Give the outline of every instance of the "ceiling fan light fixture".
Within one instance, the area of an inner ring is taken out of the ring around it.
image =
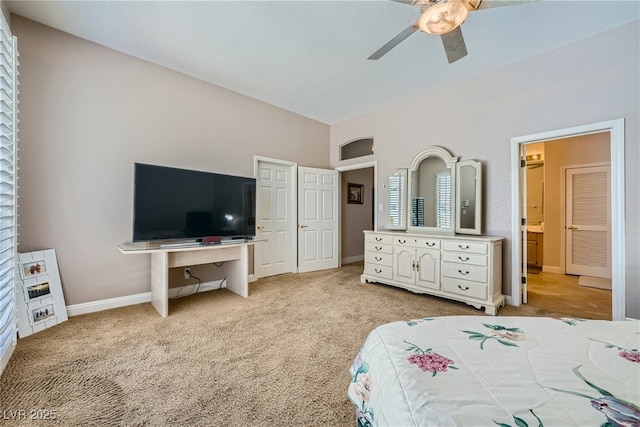
[[[469,10],[467,6],[463,0],[443,0],[427,8],[420,17],[418,23],[420,29],[424,32],[431,34],[439,35],[444,34],[460,26],[465,20],[468,14]]]

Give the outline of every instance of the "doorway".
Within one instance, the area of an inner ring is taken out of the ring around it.
[[[341,265],[364,261],[364,235],[363,230],[372,230],[376,229],[377,213],[376,208],[377,204],[376,183],[376,173],[377,161],[369,162],[335,168],[340,174],[340,251]],[[354,189],[358,197],[353,197]]]
[[[526,278],[527,259],[526,232],[527,228],[522,221],[526,216],[521,201],[522,188],[521,183],[525,178],[521,177],[521,154],[528,144],[545,142],[600,133],[609,134],[610,145],[611,179],[610,185],[611,193],[611,220],[612,314],[613,321],[625,319],[625,269],[624,248],[625,242],[624,229],[624,120],[618,120],[525,136],[512,139],[512,175],[513,179],[512,192],[513,219],[512,242],[512,281],[511,304],[519,306],[523,299],[522,290],[526,288],[526,281],[520,278]],[[557,230],[562,230],[565,220],[563,212],[551,213],[547,207],[544,220],[545,233],[549,228],[549,221],[557,221],[560,225]],[[565,274],[565,262],[563,253],[560,259],[560,269],[549,272]],[[562,244],[553,246],[564,252],[564,237],[561,236]],[[554,187],[547,185],[549,189]]]

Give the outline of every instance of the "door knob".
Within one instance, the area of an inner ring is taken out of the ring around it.
[[[577,230],[578,228],[574,226],[571,225],[567,227],[568,229],[573,230]]]

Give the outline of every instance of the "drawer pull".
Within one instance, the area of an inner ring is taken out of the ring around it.
[[[381,274],[382,270],[377,268],[375,268],[374,271],[379,274],[380,272]]]
[[[406,239],[398,239],[398,243],[403,244],[407,243],[406,242]]]
[[[469,245],[465,245],[459,244],[458,246],[461,250],[465,250],[469,249]]]
[[[469,271],[463,271],[459,269],[458,268],[458,272],[462,275],[468,275],[469,273]]]
[[[458,259],[463,262],[469,261],[469,257],[466,257],[458,256]]]
[[[379,262],[380,260],[381,262],[383,258],[381,257],[376,257],[378,256],[374,257],[375,260]]]
[[[436,243],[434,242],[426,242],[426,245],[430,247],[436,246],[435,245]]]
[[[373,247],[378,251],[382,250],[383,248],[384,247],[377,246]]]
[[[380,237],[375,237],[375,240],[378,242],[382,241],[382,238]]]
[[[460,290],[465,291],[469,290],[469,287],[467,286],[463,287],[460,285],[457,286]]]

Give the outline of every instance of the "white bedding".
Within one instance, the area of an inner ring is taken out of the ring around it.
[[[420,319],[383,325],[371,332],[351,367],[352,380],[348,389],[348,396],[356,406],[358,425],[421,426],[545,426],[640,426],[640,321],[618,322],[557,318],[454,316]]]

